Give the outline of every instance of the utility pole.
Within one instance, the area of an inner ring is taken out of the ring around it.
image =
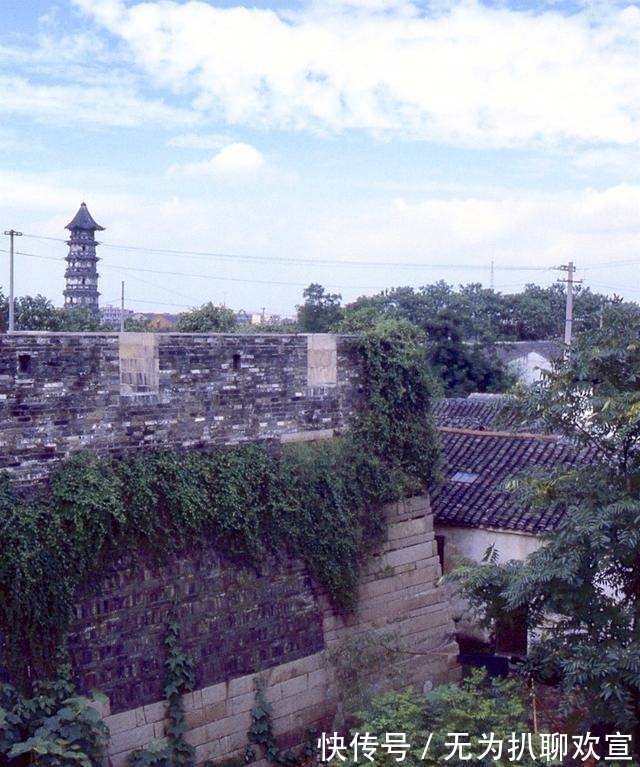
[[[11,229],[4,231],[4,235],[10,236],[10,267],[9,290],[9,332],[14,332],[14,317],[15,313],[14,298],[14,237],[18,236],[22,236],[22,232]]]
[[[493,292],[494,288],[494,261],[492,258],[490,268],[490,288]]]
[[[125,328],[125,316],[124,312],[125,302],[125,283],[123,280],[121,283],[121,304],[120,327],[120,332],[124,334]]]
[[[583,282],[580,280],[575,282],[574,277],[576,270],[573,262],[570,262],[566,265],[560,265],[559,270],[567,272],[567,279],[559,282],[565,282],[567,285],[564,343],[567,347],[571,345],[572,337],[573,313],[573,284]]]

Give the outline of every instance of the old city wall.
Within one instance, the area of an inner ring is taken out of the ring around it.
[[[302,563],[285,556],[263,564],[260,569],[235,566],[212,550],[183,554],[162,565],[123,559],[106,575],[98,590],[79,598],[69,646],[81,689],[101,688],[108,696],[104,714],[111,731],[111,765],[121,767],[132,750],[163,734],[165,709],[162,699],[164,644],[167,622],[176,616],[182,628],[181,645],[196,661],[197,690],[186,695],[188,737],[196,749],[198,765],[243,754],[258,674],[263,678],[276,732],[284,744],[302,742],[306,727],[328,723],[334,714],[339,693],[326,653],[354,633],[385,632],[400,646],[401,681],[419,684],[447,681],[457,675],[452,625],[445,593],[437,586],[440,570],[428,498],[414,498],[387,508],[387,539],[364,569],[356,611],[347,618],[336,613],[310,578]],[[346,428],[361,396],[361,363],[352,338],[321,335],[52,334],[20,333],[0,336],[0,467],[10,472],[19,487],[40,483],[61,460],[83,449],[107,456],[164,447],[187,450],[262,441],[281,442],[328,438]]]
[[[357,609],[347,618],[332,610],[325,596],[312,584],[301,562],[273,561],[261,570],[244,569],[224,562],[213,552],[180,558],[159,568],[125,562],[107,578],[99,595],[79,600],[70,649],[83,691],[98,687],[109,696],[103,715],[111,733],[110,756],[112,767],[123,767],[130,752],[163,735],[165,710],[162,694],[164,638],[168,621],[175,615],[181,626],[181,647],[195,659],[197,690],[185,696],[189,740],[195,748],[197,765],[244,755],[258,674],[265,684],[266,699],[271,705],[275,733],[285,746],[303,742],[307,728],[330,727],[340,692],[326,652],[358,633],[369,639],[386,635],[390,645],[400,649],[392,658],[398,666],[397,683],[423,685],[450,681],[458,677],[454,631],[444,590],[437,586],[440,570],[428,498],[415,498],[387,507],[388,537],[366,566],[360,585]]]
[[[8,470],[19,483],[31,484],[47,476],[57,462],[79,450],[91,450],[103,455],[153,448],[195,449],[269,440],[305,439],[311,431],[314,437],[329,436],[346,426],[358,398],[359,363],[350,338],[330,335],[266,335],[180,334],[17,333],[0,335],[0,470]]]

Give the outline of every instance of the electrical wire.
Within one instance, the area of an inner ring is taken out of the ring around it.
[[[281,256],[261,256],[240,254],[155,248],[107,243],[99,243],[101,248],[109,248],[151,254],[159,254],[176,255],[187,257],[270,263],[288,263],[304,265],[353,266],[368,267],[417,269],[434,268],[469,269],[486,271],[490,269],[489,265],[454,263],[424,263],[365,261],[350,259],[325,259],[311,258],[307,259]],[[553,267],[542,267],[498,266],[494,265],[494,269],[505,271],[547,271]],[[34,239],[66,243],[66,239],[23,233],[23,236]]]
[[[240,278],[198,273],[188,273],[176,271],[171,271],[102,263],[99,269],[113,269],[119,271],[137,272],[202,279],[230,282],[300,287],[307,288],[309,283],[257,279],[253,278]],[[330,285],[327,287],[342,289],[383,290],[386,286],[358,285]],[[20,255],[25,257],[56,261],[65,260],[60,257],[45,256],[21,251],[15,251],[15,255]],[[9,251],[0,249],[0,253]]]

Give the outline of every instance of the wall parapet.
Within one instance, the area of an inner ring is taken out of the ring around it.
[[[243,443],[296,438],[296,434],[346,429],[360,396],[361,364],[352,336],[291,334],[63,333],[20,332],[0,335],[0,470],[8,470],[19,483],[30,484],[42,480],[59,461],[81,450],[90,450],[104,456],[155,448],[192,449],[237,445]]]

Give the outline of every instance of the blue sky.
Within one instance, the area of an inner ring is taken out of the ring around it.
[[[488,285],[493,260],[495,289],[510,293],[530,281],[548,285],[560,276],[553,268],[573,259],[585,284],[600,292],[640,299],[640,3],[443,0],[312,0],[286,3],[178,0],[4,0],[0,48],[0,205],[4,226],[29,234],[17,241],[16,293],[44,293],[57,304],[62,302],[65,226],[83,199],[106,230],[100,237],[102,303],[117,302],[123,279],[131,309],[178,311],[210,300],[237,308],[291,315],[307,284],[318,281],[347,300],[394,285],[420,285],[440,279],[456,284],[478,281]],[[0,283],[6,286],[8,269],[5,240]]]

